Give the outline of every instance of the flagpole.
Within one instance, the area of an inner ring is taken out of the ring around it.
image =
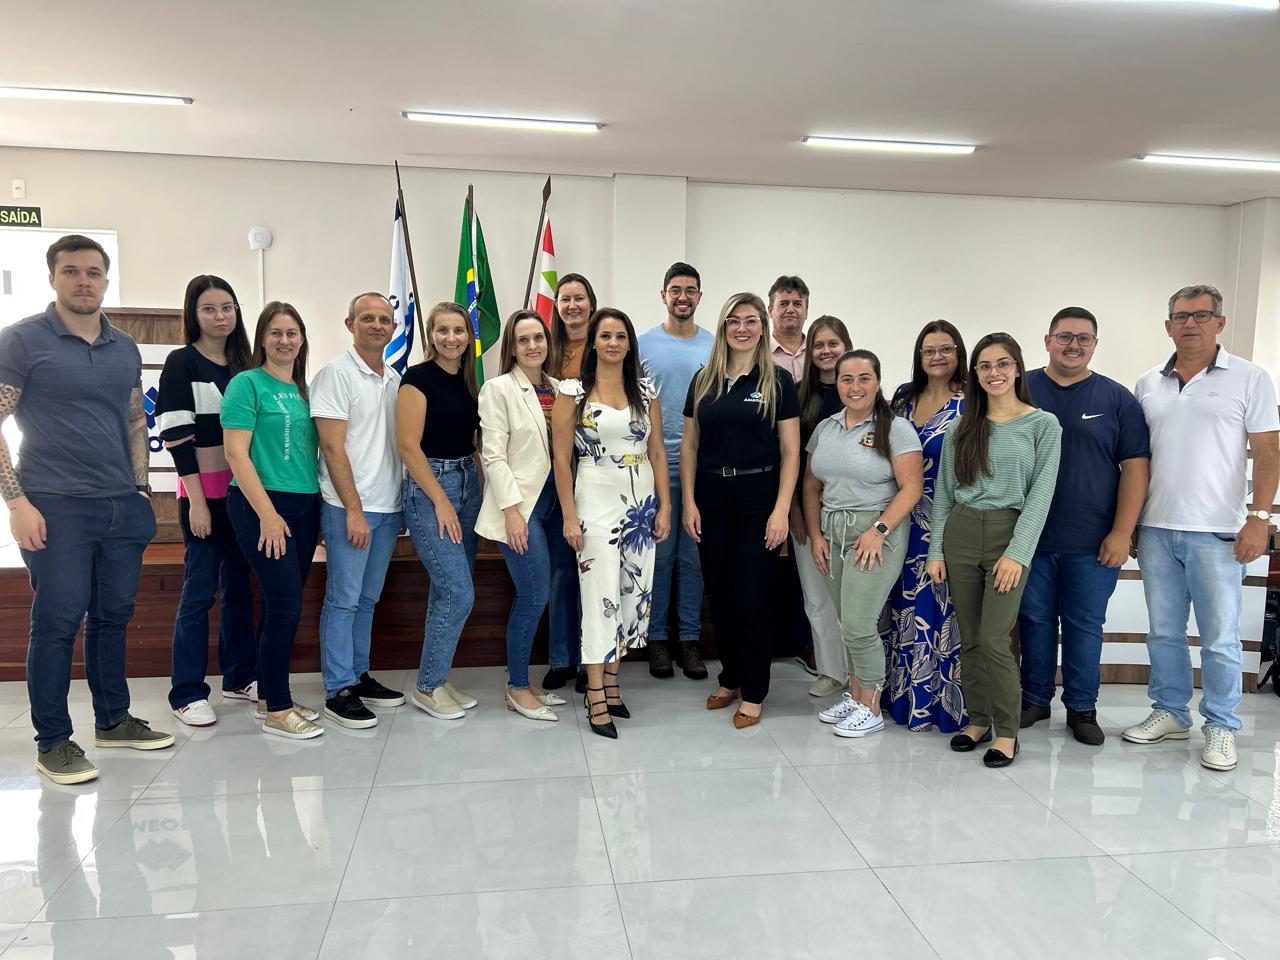
[[[400,210],[403,235],[412,291],[416,306],[415,312],[421,345],[425,357],[428,346],[423,319],[423,303],[419,294],[410,239],[408,221],[401,183],[398,161],[393,161],[396,176],[397,188],[397,201]]]
[[[480,274],[477,261],[477,240],[478,216],[475,209],[473,184],[469,184],[466,203],[469,228],[471,263],[471,270],[475,286],[475,313],[469,317],[472,323],[475,346],[475,361],[478,372],[482,371],[482,347],[479,316],[480,312],[481,288]],[[466,304],[469,312],[472,304]]]
[[[548,176],[542,192],[542,205],[537,224],[535,238],[524,299],[525,308],[530,308],[530,301],[537,262],[541,248],[544,229],[544,221],[551,192],[551,177]]]

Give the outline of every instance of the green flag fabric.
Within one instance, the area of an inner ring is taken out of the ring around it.
[[[464,204],[455,300],[467,308],[476,342],[476,383],[484,383],[482,354],[498,341],[500,329],[499,314],[492,282],[486,247],[479,219],[468,196]]]

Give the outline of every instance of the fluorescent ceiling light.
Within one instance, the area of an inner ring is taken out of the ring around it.
[[[514,129],[543,130],[561,132],[584,133],[594,133],[602,128],[603,124],[585,121],[557,120],[425,112],[405,111],[402,115],[407,119],[419,122]]]
[[[72,101],[129,103],[160,105],[188,105],[193,102],[192,98],[140,94],[62,89],[0,86],[0,98]]]
[[[1201,157],[1151,154],[1137,158],[1142,161],[1152,163],[1241,170],[1259,172],[1280,172],[1280,161],[1271,161],[1225,158]]]
[[[1195,3],[1249,8],[1270,11],[1280,10],[1280,0],[1109,0],[1109,2],[1124,2],[1131,3],[1136,2],[1159,3]]]
[[[812,146],[829,147],[853,150],[881,152],[897,152],[922,154],[963,155],[972,153],[977,149],[975,145],[887,140],[880,140],[819,136],[804,136],[802,142]]]

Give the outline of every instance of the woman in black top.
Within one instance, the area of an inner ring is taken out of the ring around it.
[[[792,501],[790,520],[792,547],[803,596],[805,612],[814,642],[814,654],[818,675],[808,688],[809,695],[822,698],[844,689],[847,670],[846,655],[839,616],[824,577],[815,564],[809,547],[800,494],[801,480]],[[823,315],[811,324],[806,338],[805,365],[799,389],[801,451],[799,477],[804,477],[808,457],[805,450],[817,424],[844,408],[836,389],[836,371],[839,358],[853,347],[846,325],[835,316]]]
[[[456,303],[442,302],[430,309],[426,322],[426,360],[407,369],[397,397],[396,425],[398,450],[406,468],[403,497],[404,519],[420,559],[429,572],[430,584],[422,653],[416,687],[410,702],[439,719],[457,719],[477,703],[476,699],[447,682],[456,646],[474,601],[473,574],[477,549],[475,525],[482,500],[477,458],[479,421],[473,331],[466,309]]]
[[[223,450],[223,433],[219,416],[222,396],[231,377],[249,365],[250,349],[240,306],[230,285],[220,277],[200,274],[188,283],[183,300],[182,321],[185,346],[169,353],[161,375],[155,413],[161,439],[172,457],[179,479],[177,493],[180,525],[185,546],[184,577],[173,637],[170,703],[174,715],[189,726],[206,727],[216,723],[207,683],[209,616],[216,595],[220,595],[219,638],[218,644],[223,698],[256,700],[257,661],[249,567],[238,546],[226,512],[226,498],[232,475]]]
[[[756,725],[768,690],[772,638],[765,624],[772,623],[774,553],[787,537],[789,512],[799,468],[799,402],[791,375],[776,368],[771,357],[768,319],[763,300],[749,292],[731,296],[721,312],[710,359],[692,380],[684,410],[685,422],[680,457],[684,528],[697,543],[722,667],[718,688],[707,699],[707,709],[723,709],[740,696],[743,703],[732,719],[736,728]]]

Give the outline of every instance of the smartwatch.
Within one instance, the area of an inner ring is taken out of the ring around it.
[[[890,529],[883,521],[878,520],[871,526],[884,537],[886,537],[890,534]]]
[[[152,493],[152,488],[150,484],[136,484],[135,486],[136,492],[147,495],[149,498]]]

